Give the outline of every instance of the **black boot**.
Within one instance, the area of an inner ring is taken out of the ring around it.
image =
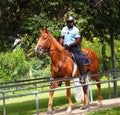
[[[80,63],[78,67],[79,67],[80,75],[84,75],[84,67],[83,63]],[[80,78],[80,82],[83,83],[85,82],[85,80],[84,76],[81,76]]]
[[[84,66],[82,62],[81,63],[80,62],[78,66],[79,68],[80,74],[83,75],[84,73]]]

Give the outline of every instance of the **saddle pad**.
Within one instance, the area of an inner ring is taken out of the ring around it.
[[[91,63],[89,58],[88,57],[85,53],[81,51],[80,53],[80,57],[83,61],[83,65],[89,65]]]

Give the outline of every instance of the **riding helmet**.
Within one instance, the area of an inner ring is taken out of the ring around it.
[[[71,16],[67,16],[66,19],[67,23],[69,21],[74,21],[74,18]]]

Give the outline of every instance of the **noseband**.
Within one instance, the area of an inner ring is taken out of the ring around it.
[[[48,38],[47,37],[45,43],[43,47],[39,46],[41,47],[38,47],[39,43],[39,41],[35,49],[35,51],[39,53],[40,52],[44,53],[48,53],[53,50],[50,50],[50,47],[45,47],[47,43],[48,39],[49,41],[50,39],[49,35]],[[50,44],[51,46],[51,42],[50,40]],[[41,39],[41,38],[40,37],[40,39]]]

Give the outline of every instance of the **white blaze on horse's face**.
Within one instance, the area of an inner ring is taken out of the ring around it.
[[[40,56],[43,52],[43,48],[41,47],[40,46],[41,38],[39,38],[39,40],[35,48],[35,52],[39,54]]]
[[[44,52],[46,52],[49,47],[49,34],[45,31],[40,31],[41,36],[39,36],[39,40],[35,48],[35,52],[36,52],[40,55]]]
[[[35,48],[35,52],[37,52],[38,44],[39,46],[40,38]]]

